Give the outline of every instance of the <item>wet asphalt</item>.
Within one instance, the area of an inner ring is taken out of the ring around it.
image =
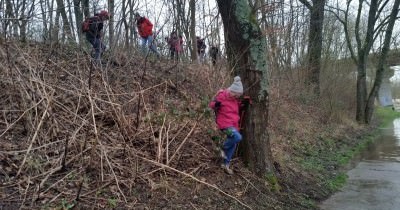
[[[400,210],[400,119],[395,119],[391,127],[382,129],[383,135],[376,139],[375,143],[370,145],[367,150],[363,152],[357,165],[351,170],[347,172],[348,177],[346,185],[338,192],[322,203],[319,207],[325,210]]]

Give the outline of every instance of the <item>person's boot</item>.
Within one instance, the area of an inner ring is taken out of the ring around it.
[[[91,62],[93,62],[93,65],[95,69],[101,69],[101,60],[99,59],[95,59]]]
[[[224,170],[227,174],[232,175],[234,174],[232,169],[229,168],[229,165],[227,165],[223,163],[221,165],[222,170],[223,168]]]

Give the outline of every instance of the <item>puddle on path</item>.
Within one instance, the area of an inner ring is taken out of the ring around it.
[[[348,180],[345,186],[339,191],[321,204],[319,208],[326,210],[400,210],[400,119],[395,119],[391,127],[383,129],[383,135],[376,140],[374,144],[372,144],[362,153],[360,162],[356,166],[356,167],[348,172]]]

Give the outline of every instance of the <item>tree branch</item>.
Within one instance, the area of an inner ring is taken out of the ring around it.
[[[378,11],[376,15],[376,18],[378,18],[383,10],[388,3],[389,1],[390,0],[386,0],[383,4]]]
[[[312,5],[310,4],[311,3],[306,0],[299,0],[302,4],[306,6],[309,10],[312,10]]]
[[[364,1],[360,0],[356,19],[355,30],[355,36],[357,44],[358,50],[361,49],[362,44],[361,41],[359,30],[360,30],[360,23],[362,7],[363,2]],[[347,11],[346,15],[348,15],[349,8],[351,0],[347,2]]]

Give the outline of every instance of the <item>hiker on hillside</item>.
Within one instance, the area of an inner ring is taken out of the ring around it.
[[[95,52],[94,55],[92,55],[95,60],[97,64],[100,64],[100,60],[101,54],[105,51],[106,47],[101,40],[102,36],[102,30],[104,26],[104,21],[109,19],[110,15],[107,11],[103,10],[96,14],[92,17],[88,18],[88,30],[83,32],[87,33],[86,34],[86,37],[87,41],[91,43]]]
[[[197,46],[198,58],[200,63],[204,63],[205,59],[205,53],[206,45],[204,39],[203,37],[203,39],[197,36],[196,37]]]
[[[146,45],[148,45],[149,49],[155,54],[156,54],[158,58],[160,54],[159,53],[156,48],[156,46],[154,42],[153,31],[153,24],[145,17],[140,16],[140,14],[139,13],[135,13],[135,19],[137,27],[138,32],[141,38],[142,38],[141,45],[141,50],[144,54],[146,51]]]
[[[239,98],[243,93],[243,88],[240,76],[236,76],[232,85],[226,89],[218,91],[214,99],[209,103],[209,107],[215,111],[216,115],[216,123],[218,128],[225,133],[227,137],[222,147],[221,154],[222,159],[223,157],[223,162],[220,166],[229,174],[233,174],[232,168],[230,169],[229,165],[235,151],[236,145],[242,140],[242,136],[239,132],[239,119],[240,121],[239,109],[241,102]]]
[[[217,46],[213,45],[210,50],[209,53],[212,61],[212,65],[215,66],[217,61],[217,58],[219,54],[219,50]]]
[[[170,55],[170,56],[172,60],[174,59],[178,60],[179,58],[179,53],[180,55],[182,51],[183,39],[181,35],[179,37],[176,32],[172,32],[170,36],[170,37],[167,38],[167,42],[169,47]]]

